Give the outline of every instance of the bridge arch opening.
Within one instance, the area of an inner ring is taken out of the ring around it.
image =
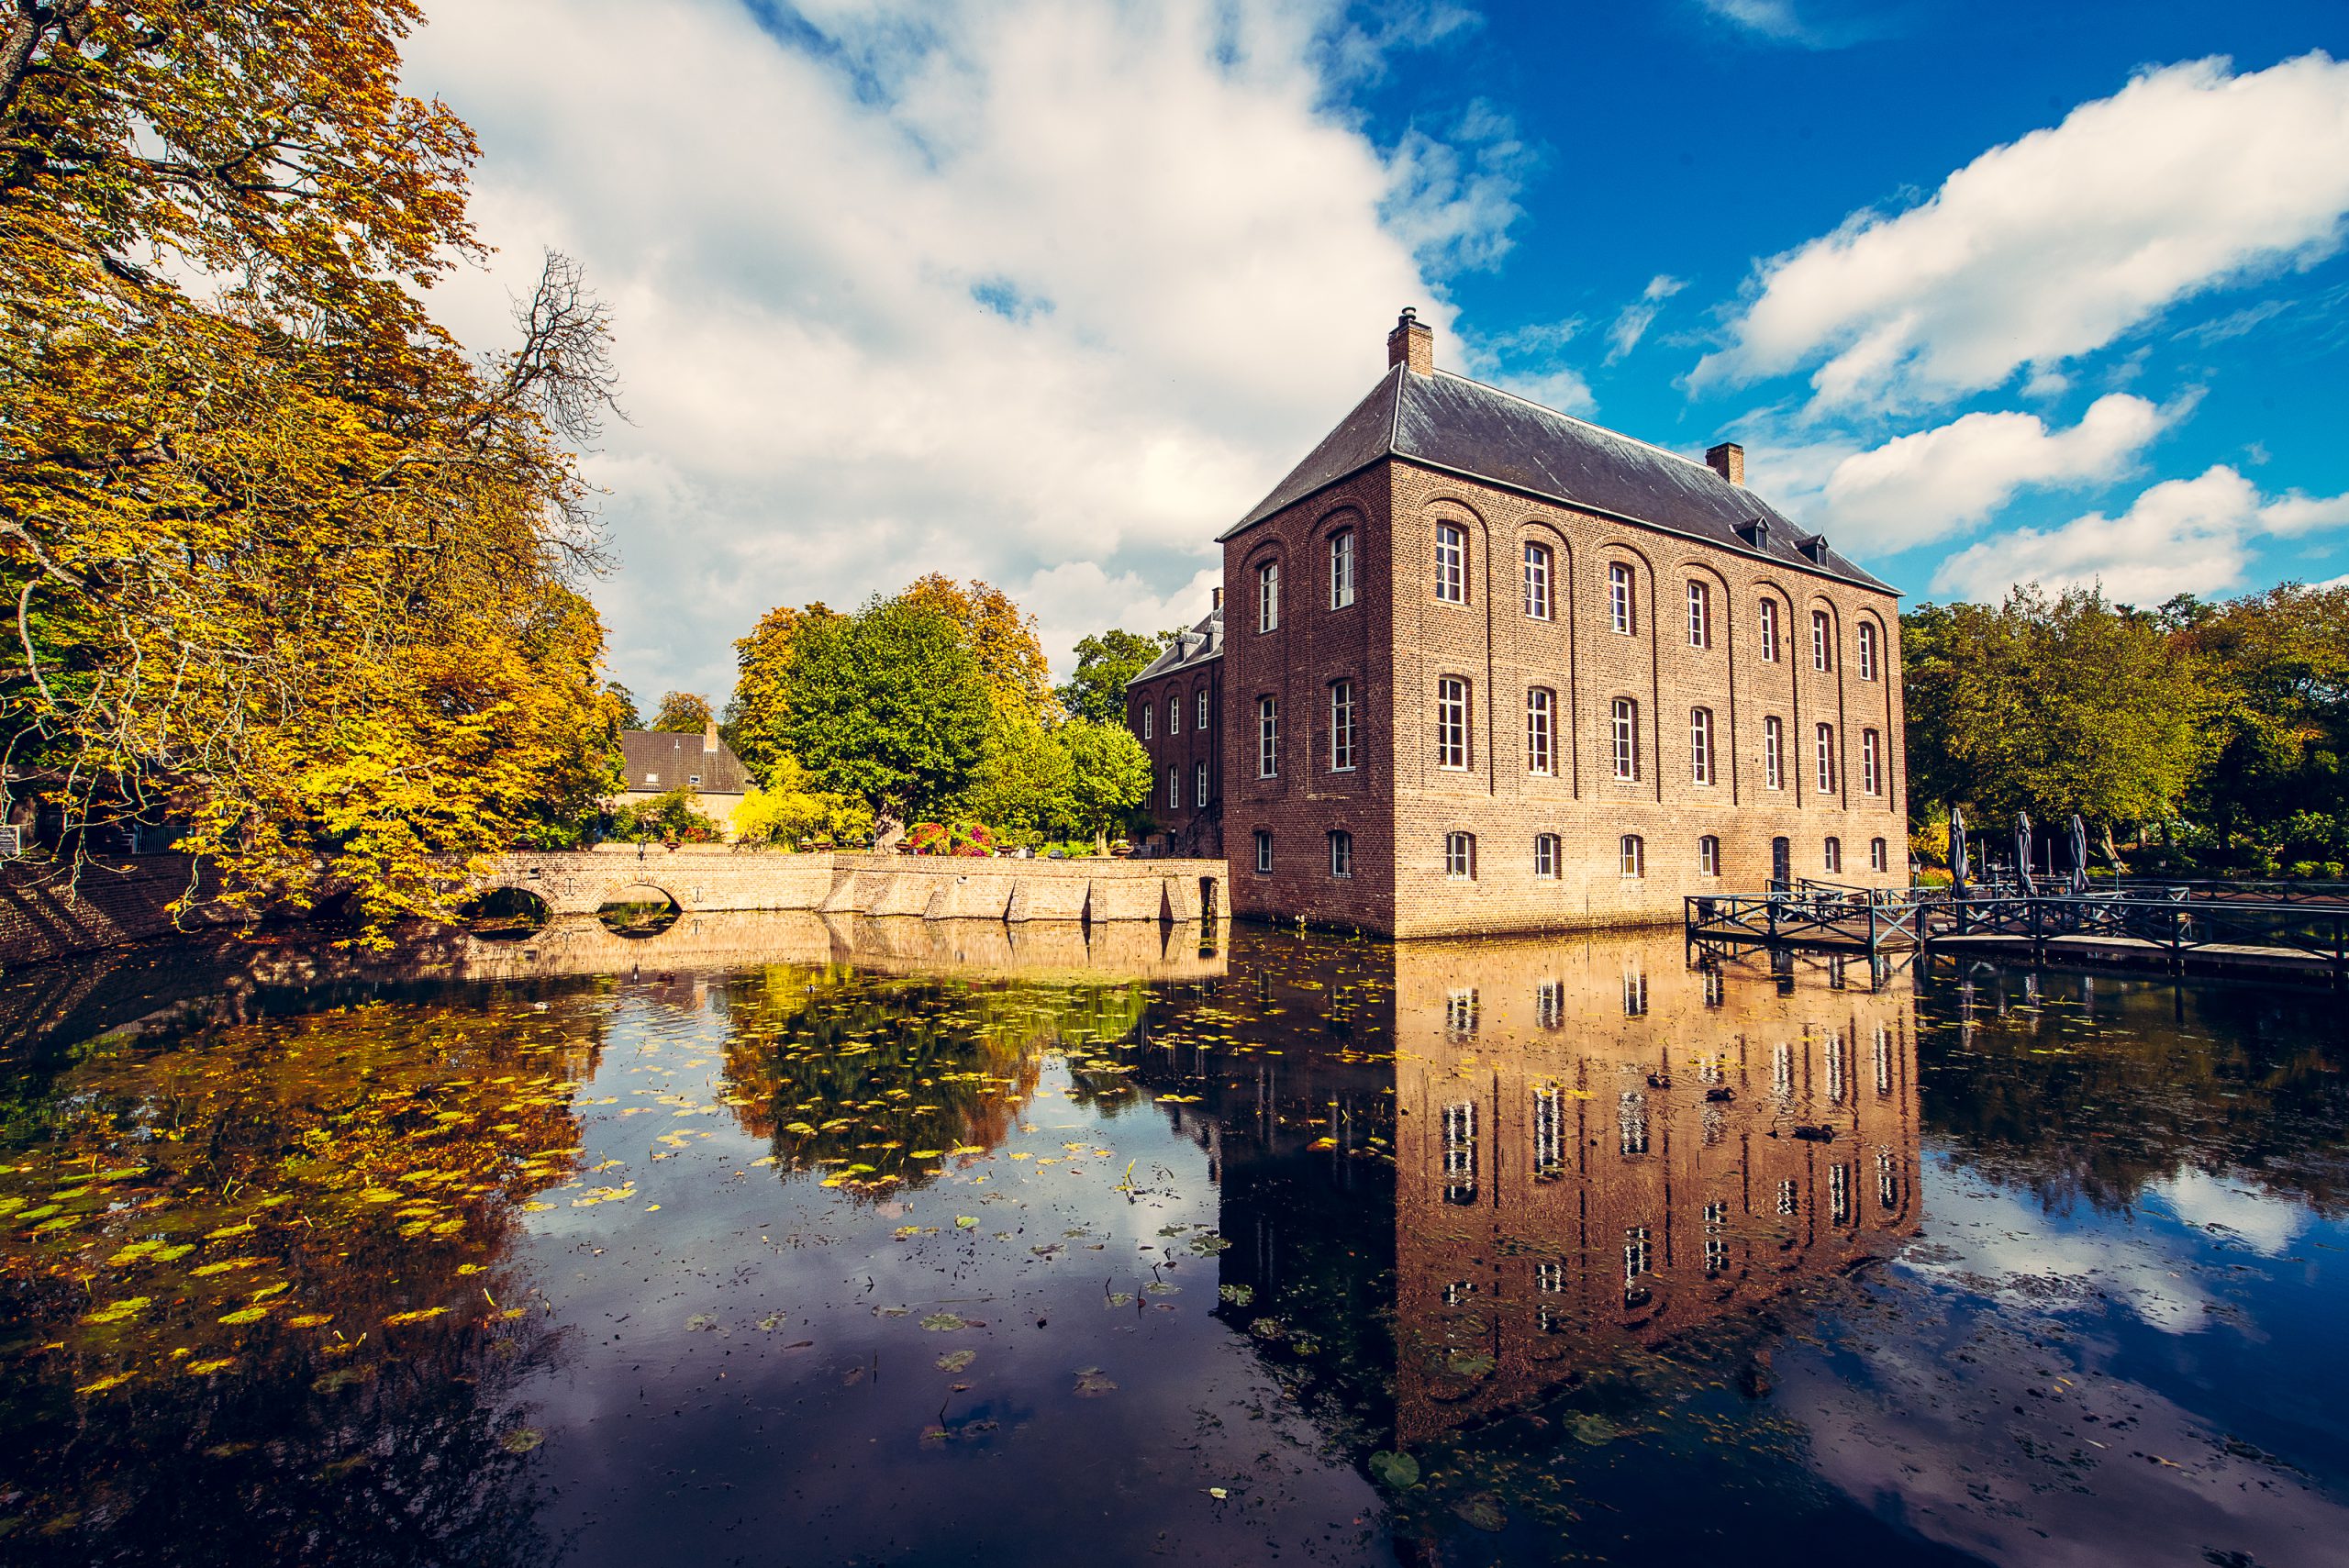
[[[597,918],[615,935],[630,940],[654,937],[667,930],[684,912],[673,895],[654,884],[639,883],[621,885],[607,893],[596,912]]]
[[[552,917],[552,910],[544,898],[531,889],[509,884],[490,888],[459,910],[461,919],[471,936],[485,940],[521,940],[534,935]]]

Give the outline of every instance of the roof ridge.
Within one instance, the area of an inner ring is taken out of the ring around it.
[[[1554,408],[1510,390],[1439,367],[1432,373],[1456,380],[1522,404],[1553,417],[1673,459],[1728,481],[1708,463],[1637,437]],[[1731,485],[1735,489],[1745,490],[1743,485]]]

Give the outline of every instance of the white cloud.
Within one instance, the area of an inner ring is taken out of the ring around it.
[[[2217,464],[2194,479],[2167,481],[2146,489],[2119,518],[2094,512],[2049,531],[2024,528],[1976,544],[1944,561],[1932,580],[1933,589],[1982,600],[1997,599],[2011,584],[2034,582],[2052,588],[2099,584],[2116,601],[2149,606],[2181,592],[2211,593],[2239,585],[2254,544],[2261,536],[2296,536],[2319,528],[2349,525],[2349,494],[2324,499],[2291,495],[2270,501],[2232,467]]]
[[[1664,302],[1687,287],[1686,281],[1659,273],[1646,286],[1639,299],[1624,307],[1609,331],[1607,362],[1612,365],[1632,350],[1654,320]]]
[[[1415,303],[1442,335],[1453,327],[1430,269],[1482,263],[1505,249],[1523,150],[1500,117],[1474,109],[1442,143],[1424,135],[1385,155],[1329,104],[1335,8],[1287,0],[1197,0],[1114,9],[1073,0],[801,6],[791,40],[766,31],[734,0],[439,0],[410,50],[409,89],[445,96],[482,136],[474,214],[498,257],[443,285],[440,311],[471,342],[500,340],[511,295],[526,292],[542,245],[578,256],[613,311],[628,414],[595,462],[622,568],[593,590],[613,629],[618,672],[639,689],[728,687],[730,640],[771,605],[818,598],[850,605],[932,569],[1034,587],[1050,652],[1124,613],[1198,614],[1155,599],[1212,562],[1211,541],[1373,383],[1396,309]],[[1054,595],[1072,563],[1099,570],[1100,593]],[[1446,32],[1431,10],[1413,37]]]
[[[2182,406],[2163,410],[2142,397],[2118,393],[2097,400],[2069,429],[2053,429],[2036,414],[1984,411],[1847,456],[1837,462],[1820,488],[1809,520],[1865,551],[1887,553],[1949,536],[1977,525],[2024,488],[2077,486],[2117,478],[2151,440],[2183,413]]]
[[[2233,75],[2221,59],[2145,72],[2112,97],[2079,106],[2059,125],[1987,151],[1951,175],[1929,201],[1894,217],[1863,210],[1830,234],[1763,264],[1729,346],[1700,361],[1692,383],[1744,382],[1812,366],[1813,408],[1917,406],[2000,385],[2021,367],[2048,368],[2099,349],[2176,300],[2269,268],[2309,263],[2338,248],[2349,203],[2349,66],[2316,52],[2254,73]]]
[[[1791,0],[1698,0],[1705,10],[1768,42],[1816,50],[1839,49],[1879,33],[1886,18],[1859,16],[1832,20],[1807,15]],[[1815,4],[1808,9],[1821,9]]]

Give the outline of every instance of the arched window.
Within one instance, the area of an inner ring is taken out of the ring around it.
[[[1816,728],[1818,790],[1824,795],[1835,794],[1836,764],[1834,733],[1831,724],[1820,723]]]
[[[1195,782],[1194,797],[1195,805],[1204,807],[1209,801],[1209,764],[1203,760],[1195,764]]]
[[[1343,830],[1332,830],[1328,835],[1330,876],[1338,878],[1351,877],[1353,873],[1353,847],[1351,833]]]
[[[1558,877],[1560,841],[1558,835],[1543,833],[1537,836],[1534,841],[1534,873],[1537,878],[1550,880]]]
[[[1196,695],[1196,728],[1205,729],[1210,721],[1210,700],[1208,688],[1203,684],[1197,690]]]
[[[1860,623],[1857,632],[1857,648],[1858,677],[1864,681],[1874,681],[1876,677],[1877,649],[1876,644],[1876,629],[1874,624],[1865,620]]]
[[[1615,632],[1629,636],[1636,633],[1636,613],[1633,591],[1633,572],[1630,564],[1615,563],[1609,567],[1610,626]]]
[[[1863,785],[1865,794],[1875,795],[1882,793],[1879,732],[1873,729],[1867,729],[1863,732],[1862,747]]]
[[[1277,776],[1277,704],[1275,696],[1264,695],[1259,698],[1259,777],[1271,778]]]
[[[1166,771],[1166,784],[1167,807],[1171,811],[1179,809],[1182,803],[1181,793],[1181,772],[1179,767],[1170,767]]]
[[[1553,618],[1552,584],[1553,580],[1553,554],[1548,547],[1536,543],[1527,543],[1523,551],[1524,590],[1523,598],[1525,614],[1530,619],[1547,620]]]
[[[1822,861],[1825,870],[1831,873],[1840,873],[1842,869],[1842,857],[1840,839],[1832,836],[1824,839]]]
[[[1330,684],[1330,771],[1350,772],[1355,768],[1355,702],[1351,680],[1337,680]]]
[[[1182,704],[1179,693],[1169,695],[1167,704],[1168,720],[1168,730],[1170,737],[1181,734],[1182,725]]]
[[[1275,561],[1262,563],[1257,569],[1259,599],[1259,633],[1268,633],[1277,628],[1279,622],[1279,564]]]
[[[1630,698],[1618,698],[1613,701],[1611,728],[1613,778],[1631,783],[1639,778],[1639,726],[1637,703]]]
[[[1342,529],[1331,535],[1329,541],[1329,606],[1333,611],[1351,606],[1354,601],[1354,533],[1350,529]]]
[[[1466,533],[1464,528],[1447,523],[1437,526],[1435,547],[1435,597],[1440,601],[1457,604],[1465,604]]]
[[[1887,841],[1882,837],[1870,840],[1870,871],[1881,873],[1890,870]]]
[[[1140,737],[1146,741],[1153,739],[1154,702],[1145,700],[1140,708]]]
[[[1830,617],[1827,610],[1813,610],[1811,617],[1812,645],[1811,662],[1814,671],[1824,672],[1831,668],[1831,637]]]
[[[1449,879],[1473,879],[1475,875],[1475,836],[1465,832],[1455,831],[1447,834],[1445,843],[1445,873]]]
[[[1529,691],[1527,705],[1527,771],[1530,775],[1548,776],[1555,772],[1554,720],[1556,703],[1555,694],[1545,688],[1535,687]]]
[[[1719,837],[1709,835],[1700,838],[1698,844],[1699,874],[1706,877],[1718,877],[1720,873],[1720,846]]]
[[[1633,834],[1620,836],[1619,842],[1619,873],[1625,877],[1644,877],[1644,848],[1642,837]]]
[[[1705,650],[1711,646],[1711,603],[1709,584],[1692,579],[1687,585],[1687,634],[1689,646]]]
[[[1784,728],[1782,719],[1776,717],[1766,717],[1764,725],[1764,768],[1765,787],[1776,790],[1784,788]]]
[[[1778,662],[1780,629],[1778,606],[1776,601],[1765,595],[1759,602],[1759,629],[1760,657],[1765,662]]]
[[[1436,748],[1438,767],[1448,770],[1465,770],[1470,766],[1469,683],[1457,677],[1442,677],[1438,683],[1436,711]]]
[[[1692,781],[1698,785],[1709,785],[1715,783],[1713,715],[1709,707],[1692,708],[1690,723]]]

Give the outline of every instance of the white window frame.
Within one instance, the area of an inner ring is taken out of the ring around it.
[[[1692,579],[1687,583],[1688,639],[1690,647],[1709,650],[1711,646],[1711,609],[1709,585],[1702,581]]]
[[[1821,722],[1815,727],[1818,769],[1817,777],[1819,793],[1831,796],[1835,794],[1837,776],[1834,731],[1831,723]]]
[[[1700,706],[1691,709],[1690,724],[1692,784],[1711,786],[1715,782],[1714,751],[1714,725],[1712,710]]]
[[[1140,731],[1141,739],[1147,742],[1154,738],[1154,721],[1155,705],[1154,700],[1146,700],[1141,706]]]
[[[1874,623],[1862,619],[1857,629],[1857,672],[1859,679],[1873,682],[1876,678],[1876,631]]]
[[[1829,613],[1823,609],[1814,609],[1811,616],[1812,636],[1812,667],[1815,672],[1828,672],[1831,668],[1830,650],[1831,635],[1831,624]]]
[[[1203,807],[1207,804],[1209,794],[1209,764],[1205,761],[1199,761],[1195,764],[1194,776],[1194,793],[1195,806]]]
[[[1259,598],[1259,634],[1275,631],[1279,628],[1280,595],[1279,563],[1276,560],[1260,563],[1257,569]]]
[[[1699,875],[1710,878],[1719,877],[1720,873],[1720,839],[1714,835],[1704,835],[1698,840]]]
[[[1636,609],[1633,595],[1634,582],[1633,569],[1627,563],[1616,562],[1609,566],[1610,624],[1616,633],[1628,636],[1636,635],[1637,625]]]
[[[1445,876],[1451,880],[1474,881],[1475,876],[1475,835],[1464,831],[1453,830],[1447,833],[1445,839]]]
[[[1439,602],[1465,605],[1467,536],[1465,528],[1457,524],[1439,523],[1435,531],[1435,567],[1434,597]]]
[[[1638,703],[1633,699],[1619,697],[1613,700],[1611,711],[1612,777],[1619,782],[1638,782],[1640,777]]]
[[[1333,611],[1350,606],[1355,600],[1354,568],[1354,530],[1347,528],[1333,533],[1329,539],[1330,587],[1329,607]]]
[[[1887,840],[1878,836],[1870,840],[1870,868],[1872,872],[1883,873],[1890,870]]]
[[[1356,730],[1353,683],[1346,678],[1331,682],[1330,689],[1330,770],[1333,773],[1355,771]]]
[[[1334,878],[1352,878],[1353,839],[1350,832],[1342,829],[1333,829],[1329,832],[1330,874]]]
[[[1273,835],[1270,829],[1255,829],[1253,836],[1255,851],[1255,871],[1261,874],[1269,874],[1273,869]]]
[[[1182,708],[1182,700],[1179,693],[1171,694],[1168,702],[1168,731],[1170,738],[1181,734]]]
[[[1553,554],[1548,546],[1529,541],[1523,548],[1524,608],[1528,618],[1547,621],[1553,618],[1553,603],[1552,591]]]
[[[1259,778],[1270,779],[1278,777],[1278,717],[1276,698],[1271,695],[1262,695],[1259,700]]]
[[[1439,677],[1435,717],[1437,765],[1443,771],[1469,771],[1473,762],[1470,715],[1471,690],[1469,681],[1458,676]]]
[[[1839,836],[1830,835],[1825,838],[1822,844],[1822,867],[1830,873],[1841,873],[1842,867],[1842,845]]]
[[[1619,840],[1619,875],[1625,878],[1637,879],[1644,877],[1644,838],[1638,834],[1622,834]]]
[[[1553,776],[1556,770],[1555,743],[1556,695],[1548,688],[1535,687],[1529,689],[1527,702],[1527,773],[1534,776]]]
[[[1872,728],[1863,730],[1862,744],[1863,793],[1872,796],[1882,793],[1880,746],[1879,732]]]
[[[1779,649],[1778,606],[1776,601],[1765,595],[1759,601],[1760,656],[1763,662],[1774,663],[1779,661]]]
[[[1208,689],[1202,685],[1196,694],[1197,709],[1195,729],[1205,730],[1210,722],[1210,701]]]
[[[1765,787],[1775,790],[1784,789],[1784,722],[1776,716],[1768,716],[1764,720],[1764,756]]]
[[[1560,840],[1558,835],[1551,833],[1536,834],[1534,848],[1534,876],[1541,880],[1555,880],[1559,877]]]
[[[1170,812],[1181,809],[1181,770],[1178,766],[1169,766],[1166,772],[1167,807]]]

